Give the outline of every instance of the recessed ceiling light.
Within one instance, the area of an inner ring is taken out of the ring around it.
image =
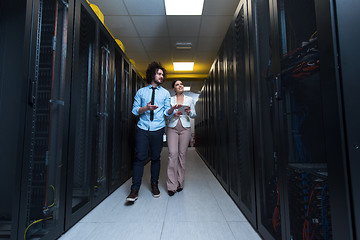
[[[194,63],[195,62],[173,62],[174,70],[175,71],[193,71]]]
[[[204,0],[163,0],[165,1],[165,5],[166,15],[202,15],[203,6],[204,4]]]

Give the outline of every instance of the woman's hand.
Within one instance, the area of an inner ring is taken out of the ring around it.
[[[182,107],[182,105],[180,104],[175,104],[175,105],[171,107],[174,109],[178,109]]]
[[[182,105],[180,104],[176,104],[172,106],[170,107],[172,108],[168,109],[168,113],[169,115],[172,114],[175,109],[179,109]]]
[[[178,117],[183,114],[181,111],[176,111],[174,114],[175,117]]]
[[[191,110],[192,109],[188,106],[189,107],[185,107],[185,111],[187,114],[188,116],[190,114]]]

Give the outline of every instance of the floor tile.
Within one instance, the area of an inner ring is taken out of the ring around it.
[[[251,225],[247,222],[228,222],[229,225],[234,235],[236,240],[261,240],[260,236],[255,232]]]
[[[225,222],[206,222],[200,221],[202,222],[165,222],[161,238],[161,240],[202,240],[200,239],[209,240],[233,240],[235,239],[227,223]]]

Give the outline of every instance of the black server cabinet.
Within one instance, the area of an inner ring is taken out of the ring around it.
[[[202,137],[202,143],[206,149],[202,155],[201,148],[197,145],[200,153],[211,170],[252,224],[256,226],[256,207],[254,166],[253,155],[253,137],[250,66],[249,64],[250,50],[248,22],[248,1],[241,1],[234,16],[234,19],[219,50],[218,55],[213,64],[205,85],[203,99],[204,97],[206,102],[207,116],[204,118],[209,122],[206,126],[206,132]],[[197,126],[201,126],[200,122]]]
[[[228,32],[218,56],[215,60],[201,94],[199,110],[205,112],[196,121],[196,131],[200,139],[197,149],[214,174],[227,187],[223,180],[224,175],[221,154],[221,131],[227,131],[220,125],[223,107],[222,85],[219,81],[225,76],[228,88],[228,97],[234,104],[228,107],[226,116],[234,118],[234,122],[229,122],[229,192],[244,214],[265,239],[355,239],[358,235],[359,211],[356,205],[360,195],[357,185],[358,180],[359,130],[356,124],[359,120],[359,112],[357,107],[359,86],[356,75],[359,64],[355,53],[359,48],[356,40],[360,35],[358,30],[349,28],[349,23],[357,22],[356,4],[314,0],[296,1],[284,0],[240,1],[231,26],[233,33]],[[206,131],[202,124],[209,120]],[[218,128],[214,133],[208,130]],[[233,53],[227,48],[234,48]]]
[[[27,106],[28,66],[30,47],[30,36],[31,8],[32,2],[19,1],[0,1],[0,29],[2,33],[0,36],[0,42],[1,46],[0,51],[0,110],[3,116],[0,121],[0,144],[1,154],[0,161],[1,165],[0,172],[0,185],[3,192],[0,202],[0,235],[2,239],[18,239],[19,211],[21,188],[21,172],[23,161],[23,148],[24,134],[25,110]]]
[[[218,115],[217,126],[219,126],[218,139],[218,154],[220,161],[216,161],[219,163],[218,168],[218,177],[226,191],[229,191],[228,182],[229,182],[228,177],[229,168],[228,149],[227,150],[229,138],[228,137],[229,130],[228,129],[228,114],[229,116],[228,107],[227,96],[228,91],[226,78],[227,80],[227,57],[226,53],[227,45],[223,44],[221,48],[219,57],[218,66],[219,70],[218,74],[218,79],[219,79],[217,87],[218,91]]]
[[[130,160],[130,169],[132,169],[132,164],[133,160],[135,157],[135,144],[136,126],[138,118],[139,117],[137,117],[131,113],[134,99],[136,92],[139,88],[137,72],[133,65],[131,68],[131,88],[129,88],[130,93],[129,100],[129,108],[130,113],[129,120],[130,127],[129,132],[129,139],[128,137],[129,145],[129,149],[131,149],[130,153],[129,154],[130,157],[128,161]]]
[[[111,95],[110,87],[112,84],[110,77],[110,63],[113,53],[111,48],[113,41],[111,43],[112,38],[103,25],[100,25],[98,29],[98,43],[97,47],[98,55],[97,69],[98,73],[97,77],[94,82],[94,104],[96,107],[96,119],[95,152],[92,156],[95,156],[94,180],[93,178],[94,201],[93,206],[94,206],[101,202],[108,194],[108,158],[111,158],[111,153],[108,142],[111,135],[109,132],[109,114],[111,115]]]
[[[116,122],[114,121],[115,115],[115,85],[116,81],[115,76],[115,56],[116,52],[115,48],[116,42],[110,40],[105,48],[109,51],[108,60],[108,75],[109,81],[108,79],[107,103],[108,101],[107,108],[107,138],[107,142],[106,146],[107,150],[106,156],[106,165],[107,173],[106,171],[107,179],[107,193],[108,195],[114,191],[113,187],[114,183],[113,166],[113,162],[115,158],[113,156],[114,150],[117,146],[114,142],[114,134],[115,130],[114,129]],[[109,38],[112,39],[112,37]]]
[[[236,161],[236,135],[232,129],[236,129],[236,121],[234,121],[234,118],[237,114],[236,103],[234,103],[236,94],[235,86],[235,66],[236,62],[234,58],[235,55],[233,50],[235,46],[233,27],[234,27],[232,22],[224,40],[226,43],[226,71],[227,69],[226,83],[228,87],[227,97],[228,105],[228,112],[227,116],[228,122],[228,149],[229,187],[229,194],[235,201],[239,202],[239,176],[238,172],[239,166],[239,161]]]
[[[252,224],[256,224],[255,186],[253,154],[253,146],[252,141],[253,137],[252,128],[252,120],[250,87],[249,48],[248,9],[248,1],[240,1],[232,22],[223,43],[226,61],[225,61],[227,72],[225,80],[228,86],[228,92],[219,93],[228,97],[228,104],[227,118],[233,118],[229,129],[225,129],[228,133],[227,138],[230,139],[229,153],[228,158],[229,163],[228,167],[230,183],[229,192],[239,207]]]
[[[255,171],[256,181],[257,227],[260,234],[266,239],[281,239],[282,230],[280,214],[281,208],[278,154],[280,145],[275,137],[275,129],[279,128],[276,120],[274,79],[272,65],[272,48],[270,25],[270,16],[269,1],[264,1],[251,1],[252,17],[249,25],[252,30],[250,37],[251,50],[250,55],[252,108],[253,114],[254,151]]]
[[[119,187],[124,180],[121,174],[122,149],[121,146],[122,133],[121,116],[122,115],[121,108],[122,101],[121,97],[122,89],[122,62],[123,56],[120,47],[116,47],[115,50],[114,64],[113,83],[113,105],[112,135],[112,151],[111,164],[109,176],[110,176],[109,187],[109,191],[112,192]]]
[[[215,171],[213,166],[214,164],[214,158],[215,154],[214,152],[216,148],[215,147],[215,142],[214,133],[211,129],[215,129],[214,122],[214,107],[213,100],[215,95],[214,92],[214,69],[212,69],[209,74],[208,82],[208,86],[209,94],[207,99],[208,101],[209,114],[206,116],[208,120],[209,124],[209,128],[208,128],[206,136],[207,136],[209,140],[207,146],[207,161],[212,172],[214,172]]]
[[[118,61],[122,61],[122,53],[115,47],[115,41],[105,27],[100,21],[87,3],[83,1],[77,1],[75,9],[74,54],[73,64],[72,97],[70,119],[70,135],[68,161],[66,224],[66,230],[74,224],[120,185],[120,161],[119,152],[121,135],[117,136],[120,125],[121,104],[121,86],[122,72],[119,73]]]
[[[133,149],[129,141],[130,135],[130,131],[129,126],[130,120],[132,113],[131,114],[132,108],[132,102],[130,90],[131,85],[130,72],[131,65],[127,59],[123,59],[122,64],[122,96],[121,94],[122,100],[122,119],[121,123],[122,129],[122,144],[121,142],[122,153],[121,174],[127,178],[131,176],[132,165],[132,161],[130,157]]]
[[[212,104],[213,104],[213,108],[214,114],[213,121],[214,127],[216,126],[213,137],[214,139],[213,144],[214,142],[214,152],[213,159],[212,159],[214,171],[214,175],[218,178],[220,177],[220,172],[221,160],[222,160],[221,156],[221,152],[219,151],[220,143],[221,126],[219,124],[220,115],[219,113],[220,109],[219,98],[220,98],[219,93],[219,80],[220,82],[219,75],[219,61],[218,57],[215,61],[214,66],[214,71],[213,84],[212,84],[214,96]]]
[[[4,200],[5,205],[1,204],[1,209],[9,208],[1,214],[1,237],[5,239],[54,239],[62,233],[64,225],[65,193],[65,163],[67,140],[67,122],[69,107],[69,84],[71,64],[67,57],[71,55],[71,42],[73,1],[41,1],[14,1],[7,3],[2,3],[1,7],[3,20],[0,27],[4,30],[1,38],[5,47],[14,51],[3,50],[2,58],[1,85],[1,98],[7,96],[1,103],[14,109],[9,111],[2,106],[1,110],[5,116],[1,125],[13,130],[14,137],[9,139],[16,142],[9,142],[12,146],[4,151],[2,158],[9,164],[9,168],[2,168],[14,176],[0,175],[6,178],[2,181],[12,188],[8,199]],[[8,148],[5,142],[2,147]],[[13,176],[19,179],[14,181]]]
[[[210,86],[209,82],[210,76],[208,76],[208,78],[205,83],[204,87],[204,91],[203,98],[204,96],[203,107],[204,114],[203,117],[204,117],[203,122],[202,129],[203,133],[200,139],[197,141],[196,146],[198,148],[203,149],[203,156],[205,161],[209,161],[210,157],[210,153],[211,139],[209,136],[211,127],[210,122],[209,111],[210,113],[210,105],[208,104],[210,92]],[[204,128],[203,125],[204,125],[207,124],[208,128]],[[206,142],[209,144],[205,144],[205,140],[206,138],[207,140]],[[197,130],[195,130],[196,134],[195,134],[197,137]]]
[[[86,2],[77,1],[75,7],[74,44],[74,52],[71,94],[70,130],[68,161],[68,166],[66,204],[66,230],[74,224],[88,212],[92,207],[93,188],[92,175],[95,158],[93,149],[95,149],[95,137],[97,133],[96,122],[97,106],[94,102],[94,96],[95,80],[98,75],[98,32],[94,14]]]
[[[349,199],[349,192],[347,186],[347,173],[342,121],[341,100],[338,77],[336,41],[333,34],[335,29],[332,23],[334,18],[332,6],[330,2],[310,0],[299,2],[285,0],[273,1],[274,22],[279,24],[272,29],[279,36],[273,49],[273,54],[278,56],[273,63],[275,72],[274,79],[279,121],[279,140],[282,144],[279,160],[280,164],[280,194],[282,201],[281,210],[283,237],[287,239],[352,239]]]
[[[360,83],[358,80],[358,71],[360,68],[358,57],[358,53],[360,53],[360,47],[357,40],[360,38],[360,32],[358,27],[349,27],[349,25],[358,23],[360,19],[358,12],[360,8],[360,1],[355,1],[343,2],[335,1],[337,11],[336,14],[336,25],[338,28],[338,45],[340,50],[339,59],[339,64],[341,68],[341,83],[343,94],[343,101],[344,121],[346,128],[345,138],[347,143],[347,155],[349,159],[350,178],[350,182],[352,197],[352,208],[354,219],[353,218],[354,234],[358,239],[360,235],[360,209],[358,204],[360,201],[359,176],[358,171],[360,168],[359,162],[360,156],[360,130],[359,126],[360,118],[360,108],[357,106],[360,101]]]

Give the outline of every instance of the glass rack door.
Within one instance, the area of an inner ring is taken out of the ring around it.
[[[253,7],[257,24],[256,27],[257,54],[255,57],[255,76],[252,82],[252,86],[255,100],[254,103],[256,111],[254,121],[255,143],[255,156],[258,166],[256,170],[258,181],[257,195],[259,231],[266,239],[275,239],[280,240],[282,232],[281,219],[280,185],[278,155],[278,142],[275,136],[276,122],[276,104],[274,82],[274,76],[272,68],[272,48],[270,24],[270,10],[269,1],[257,1]]]
[[[104,197],[107,192],[107,151],[108,143],[107,145],[108,131],[108,121],[109,117],[108,110],[108,95],[109,73],[109,63],[110,51],[106,45],[102,45],[100,52],[100,66],[99,93],[98,100],[99,98],[97,113],[97,133],[95,173],[94,193],[94,197],[101,199]]]
[[[286,149],[283,153],[283,158],[286,163],[284,167],[284,174],[286,178],[286,206],[288,210],[289,234],[292,239],[332,239],[332,235],[329,199],[328,172],[328,162],[326,155],[324,120],[324,102],[322,85],[326,79],[322,79],[320,73],[321,62],[319,58],[318,35],[314,0],[297,1],[287,0],[282,0],[278,2],[281,36],[281,88],[280,97],[282,101],[283,141]]]
[[[27,153],[25,154],[27,170],[26,183],[26,198],[25,227],[19,231],[23,235],[24,239],[38,239],[56,230],[61,232],[63,223],[63,209],[60,204],[62,199],[60,191],[62,188],[61,183],[65,183],[62,173],[63,144],[65,131],[64,127],[65,123],[64,115],[65,101],[65,87],[67,40],[68,5],[67,1],[53,0],[46,1],[40,0],[34,9],[37,9],[36,34],[35,38],[36,44],[36,49],[34,52],[34,68],[33,77],[31,83],[31,94],[29,100],[32,107],[31,116],[30,139]]]
[[[122,102],[122,131],[122,156],[121,171],[121,175],[126,177],[130,176],[131,171],[132,167],[132,163],[130,159],[131,151],[131,147],[129,144],[129,135],[130,131],[128,127],[131,112],[132,108],[132,103],[133,99],[130,99],[130,65],[127,60],[123,59],[123,66],[122,71],[123,69],[122,78],[122,96],[121,94]]]
[[[248,1],[240,1],[234,22],[234,39],[235,45],[234,49],[235,69],[235,77],[233,89],[234,93],[234,98],[233,102],[234,106],[233,112],[234,112],[235,127],[234,131],[235,137],[235,159],[237,167],[236,172],[231,174],[239,174],[234,179],[238,184],[238,190],[234,190],[238,192],[238,205],[251,222],[255,222],[256,209],[255,208],[255,187],[254,168],[252,148],[252,125],[250,81],[249,72],[249,44],[248,13]]]
[[[121,168],[121,156],[122,152],[121,145],[122,132],[121,121],[121,93],[122,71],[122,57],[120,51],[116,50],[115,52],[114,73],[114,82],[113,97],[114,95],[113,104],[113,140],[111,168],[111,174],[110,191],[113,191],[120,183],[122,176],[120,172]]]
[[[66,223],[67,228],[79,219],[91,206],[91,164],[93,160],[92,151],[93,130],[91,127],[92,105],[92,96],[94,76],[95,42],[95,30],[96,24],[91,18],[85,7],[78,3],[80,7],[77,11],[75,20],[79,21],[79,24],[75,30],[80,35],[76,35],[75,42],[73,67],[72,94],[72,98],[70,118],[70,135],[69,148],[68,171]]]

